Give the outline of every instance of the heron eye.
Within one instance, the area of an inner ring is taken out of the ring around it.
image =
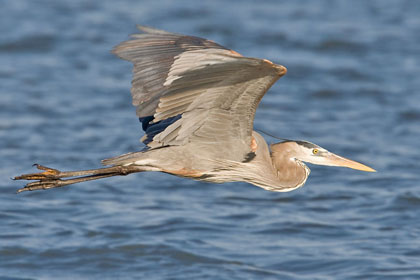
[[[319,150],[315,148],[315,149],[312,150],[313,154],[316,155],[319,151]]]

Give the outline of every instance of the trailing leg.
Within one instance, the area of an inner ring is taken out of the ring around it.
[[[25,191],[28,191],[61,187],[68,185],[87,181],[100,179],[115,176],[123,176],[132,173],[144,171],[140,166],[115,166],[97,169],[73,171],[65,171],[63,172],[56,169],[50,168],[37,164],[34,165],[40,170],[44,170],[43,172],[27,174],[25,174],[12,178],[15,180],[37,180],[39,181],[28,183],[22,188],[18,190],[18,193]],[[62,180],[62,178],[69,178],[71,179],[66,179]],[[75,176],[76,178],[70,178]]]

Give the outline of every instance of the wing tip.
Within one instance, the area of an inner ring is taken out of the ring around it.
[[[142,35],[150,34],[153,35],[181,35],[183,34],[174,33],[159,29],[143,25],[136,24],[136,28],[141,32],[137,33],[131,34],[129,39],[122,42],[112,48],[111,53],[123,59],[130,60],[126,58],[125,57],[123,53],[134,43],[132,42],[136,40],[136,39],[140,39],[143,38]]]
[[[277,64],[274,63],[269,60],[265,59],[263,59],[263,63],[264,62],[268,64],[272,67],[277,71],[277,73],[280,77],[286,74],[287,72],[287,68],[285,66]]]
[[[282,76],[286,74],[288,70],[287,69],[287,68],[281,65],[275,65],[276,70],[277,69],[279,76]]]
[[[159,29],[143,25],[137,24],[136,27],[138,30],[144,33],[151,34],[174,34],[170,32],[169,32]]]

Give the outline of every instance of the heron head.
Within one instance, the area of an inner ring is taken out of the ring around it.
[[[280,150],[287,151],[291,158],[301,161],[310,163],[318,165],[333,166],[346,167],[358,170],[369,172],[374,172],[377,171],[365,165],[360,163],[337,155],[315,144],[311,143],[307,141],[295,141],[288,140],[272,145],[272,151],[275,152]]]

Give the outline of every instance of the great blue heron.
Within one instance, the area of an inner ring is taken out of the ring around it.
[[[14,180],[38,180],[30,183],[17,191],[48,189],[86,181],[144,171],[158,171],[192,179],[219,183],[237,181],[245,181],[267,190],[283,192],[294,190],[304,184],[310,172],[304,162],[321,165],[340,166],[371,172],[375,170],[365,165],[334,154],[319,146],[309,142],[288,140],[268,146],[263,137],[253,130],[253,122],[256,109],[261,99],[274,82],[286,73],[286,68],[263,59],[245,57],[212,41],[196,37],[177,34],[142,26],[137,27],[143,33],[132,35],[132,39],[119,44],[112,50],[116,55],[134,64],[131,93],[145,136],[140,140],[147,146],[143,150],[103,160],[102,163],[111,167],[88,170],[62,172],[52,168],[36,165],[42,172],[17,176]]]

